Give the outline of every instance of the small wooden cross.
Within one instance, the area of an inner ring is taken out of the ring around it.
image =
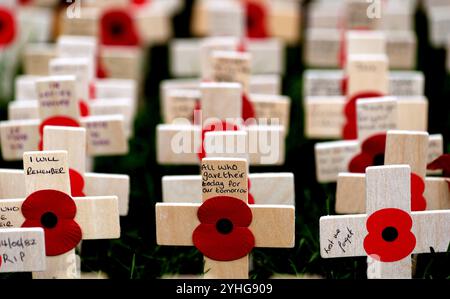
[[[3,217],[3,213],[1,210],[0,215],[0,241],[0,273],[25,272],[33,272],[44,271],[46,267],[45,249],[44,230],[40,228],[8,228],[8,222],[4,222]]]
[[[219,41],[224,45],[219,50],[236,50],[243,41],[235,37],[212,37],[214,38],[194,39],[174,39],[169,43],[171,57],[170,62],[170,68],[171,74],[175,77],[199,77],[202,73],[202,65],[205,61],[204,56],[204,52],[200,50],[212,40],[216,45]],[[250,69],[252,74],[283,74],[285,66],[284,44],[281,40],[274,38],[266,39],[244,39],[243,44],[244,42],[246,50],[252,57]]]
[[[47,257],[46,261],[47,267],[45,272],[33,272],[33,278],[75,278],[79,276],[76,270],[75,253],[75,247],[81,240],[106,239],[120,238],[120,230],[118,200],[116,196],[87,197],[73,199],[70,195],[70,185],[68,161],[68,155],[66,151],[49,151],[47,152],[24,152],[24,164],[26,199],[0,200],[0,208],[3,212],[2,217],[4,222],[8,223],[8,227],[14,228],[27,227],[42,227],[46,233],[45,245]]]
[[[251,186],[249,191],[253,198],[254,203],[262,205],[267,204],[290,205],[295,206],[294,174],[290,173],[257,173],[257,174],[248,174]],[[205,150],[209,158],[217,157],[248,158],[248,153],[246,148],[247,140],[247,132],[226,131],[224,132],[207,132],[205,138]],[[181,176],[163,176],[162,181],[162,186],[163,202],[170,203],[198,203],[202,201],[201,192],[201,175],[185,175]]]
[[[202,147],[202,130],[212,123],[216,123],[226,121],[227,125],[237,127],[241,130],[247,131],[249,135],[249,143],[252,139],[250,154],[250,163],[258,165],[265,164],[281,164],[284,160],[284,139],[285,135],[283,127],[275,125],[256,125],[241,127],[242,121],[242,89],[240,84],[236,83],[214,83],[202,83],[201,86],[201,116],[197,117],[196,124],[192,125],[190,120],[181,120],[181,123],[157,125],[157,159],[160,164],[195,164],[199,163],[199,154]],[[270,152],[263,153],[261,150],[263,145],[260,139],[261,135],[271,141],[266,146],[265,150]]]
[[[350,166],[355,157],[371,144],[373,139],[389,130],[406,130],[427,131],[427,111],[428,103],[422,100],[410,101],[398,100],[392,97],[381,97],[370,99],[359,99],[356,104],[357,126],[357,131],[358,139],[352,140],[317,143],[315,146],[316,174],[318,181],[323,183],[336,181],[339,173],[353,171]],[[437,135],[430,138],[429,151],[429,157],[430,161],[441,154],[443,150],[442,137]],[[377,152],[383,153],[383,148],[381,145],[381,150],[377,150]]]
[[[157,244],[171,246],[196,246],[205,256],[204,274],[205,278],[243,278],[248,278],[248,255],[253,247],[290,248],[294,247],[295,215],[295,210],[294,206],[260,205],[248,205],[248,183],[247,175],[248,167],[246,159],[235,159],[205,158],[202,162],[202,194],[203,204],[157,203],[156,208],[156,222]],[[226,242],[231,235],[240,236],[241,242]]]
[[[44,130],[44,142],[43,149],[47,151],[58,150],[64,150],[68,152],[68,161],[72,176],[71,183],[71,188],[72,196],[78,197],[87,196],[96,196],[113,195],[118,197],[119,209],[120,216],[125,216],[128,214],[130,185],[129,176],[125,175],[111,174],[105,174],[85,172],[86,166],[85,147],[86,149],[86,130],[83,128],[78,128],[47,126]],[[26,197],[25,188],[25,179],[23,170],[0,169],[0,199],[17,198],[22,198]],[[80,176],[82,180],[78,179]]]
[[[432,210],[450,209],[450,195],[444,191],[448,190],[447,182],[442,178],[434,178],[426,177],[426,170],[428,158],[429,135],[425,132],[403,131],[387,131],[386,148],[384,158],[384,165],[390,165],[405,164],[410,166],[412,173],[416,174],[425,183],[423,195],[426,201],[426,206],[413,204],[412,210],[423,209]],[[366,209],[365,204],[365,174],[340,173],[337,181],[336,204],[336,212],[339,214],[365,213]],[[416,184],[422,184],[417,182]]]
[[[369,256],[367,278],[411,278],[411,254],[446,252],[450,241],[448,230],[450,223],[450,214],[448,210],[437,211],[411,212],[411,188],[410,184],[411,168],[406,165],[390,165],[392,166],[370,167],[366,169],[366,198],[367,214],[348,216],[326,216],[320,218],[320,248],[322,258],[329,258],[363,256]]]
[[[56,77],[48,77],[38,80],[36,84],[39,103],[39,119],[34,120],[16,121],[6,121],[0,123],[0,132],[1,138],[2,154],[5,160],[18,160],[25,151],[33,150],[37,150],[41,141],[44,126],[49,125],[78,126],[86,127],[88,140],[87,151],[90,156],[107,155],[114,155],[126,153],[128,150],[128,143],[124,131],[123,117],[119,115],[105,116],[92,116],[81,118],[80,115],[79,103],[76,93],[75,77],[71,76],[58,76]]]

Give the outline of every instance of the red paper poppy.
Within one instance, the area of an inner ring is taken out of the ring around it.
[[[246,23],[247,37],[252,38],[266,38],[269,36],[267,28],[267,12],[266,8],[263,3],[258,2],[250,0],[246,0],[244,6],[245,4],[246,18]]]
[[[219,121],[221,122],[211,124],[202,129],[202,134],[201,139],[202,137],[201,144],[201,148],[199,153],[198,154],[200,161],[204,158],[206,157],[206,155],[204,145],[204,141],[206,133],[210,132],[221,131],[239,131],[239,127],[238,126],[234,124],[230,124],[225,121]]]
[[[248,191],[249,189],[248,196],[248,204],[255,204],[255,201],[253,196],[250,192],[251,186],[251,181],[252,180],[248,179]]]
[[[231,261],[239,259],[249,254],[255,245],[255,240],[253,234],[248,228],[252,221],[252,212],[248,205],[243,201],[232,197],[224,196],[218,196],[205,201],[198,210],[197,216],[201,224],[194,230],[193,237],[193,242],[196,248],[207,257],[213,260],[220,261]]]
[[[384,165],[384,158],[386,139],[386,133],[380,134],[374,135],[367,139],[362,143],[361,149],[361,153],[356,156],[351,160],[348,168],[350,172],[355,173],[365,173],[367,167],[371,166]]]
[[[150,3],[150,0],[131,0],[131,3],[138,6],[147,5]]]
[[[132,18],[131,14],[127,10],[121,9],[112,9],[107,11],[102,15],[101,20],[101,28],[100,32],[101,36],[101,41],[102,45],[115,46],[135,46],[139,45],[139,37]]]
[[[416,245],[416,239],[411,230],[413,222],[411,216],[403,210],[391,208],[380,210],[372,214],[367,220],[366,225],[368,233],[364,240],[364,248],[368,256],[383,262],[396,262],[410,255],[413,251]]]
[[[41,137],[41,139],[38,145],[38,149],[41,150],[43,149],[43,132],[45,127],[48,126],[59,126],[76,127],[80,127],[79,123],[75,119],[65,116],[55,116],[49,118],[42,122],[39,128],[39,133]]]
[[[14,41],[16,34],[17,31],[15,18],[13,12],[9,9],[5,7],[0,6],[0,48],[5,47],[9,45]]]
[[[443,172],[443,176],[448,179],[447,180],[448,186],[450,192],[450,154],[444,154],[439,157],[430,163],[427,167],[430,170],[442,170]]]
[[[96,64],[97,68],[96,73],[96,77],[99,79],[104,79],[108,77],[107,72],[102,62],[102,58],[101,60],[100,56],[97,56],[97,62]]]
[[[346,123],[343,129],[343,138],[347,140],[357,139],[357,123],[356,104],[357,100],[363,98],[368,98],[381,97],[382,95],[381,93],[373,91],[365,92],[358,93],[352,96],[346,104],[344,109],[344,113],[346,118]]]
[[[411,210],[414,211],[425,211],[427,206],[426,200],[423,194],[425,190],[425,183],[423,179],[419,176],[414,173],[411,173]]]
[[[77,171],[73,169],[69,169],[70,182],[71,190],[71,195],[74,197],[85,197],[84,191],[85,182],[83,176]]]
[[[79,101],[80,116],[85,117],[89,116],[90,112],[89,111],[89,107],[86,101],[82,100]]]
[[[40,190],[28,196],[22,205],[22,213],[26,220],[21,227],[40,227],[44,229],[45,237],[46,252],[47,256],[57,256],[65,253],[75,248],[82,238],[82,232],[80,227],[74,220],[77,210],[74,200],[68,195],[62,192],[55,190]]]

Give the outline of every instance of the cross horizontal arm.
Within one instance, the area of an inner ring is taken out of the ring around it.
[[[251,184],[250,192],[253,196],[256,204],[268,204],[295,205],[294,175],[290,173],[262,173],[260,174],[250,174],[249,176]],[[201,175],[188,175],[186,176],[166,176],[162,178],[163,190],[163,202],[176,202],[201,203]],[[276,188],[280,191],[273,192]]]
[[[447,252],[450,245],[450,236],[449,232],[450,224],[450,210],[442,210],[439,211],[412,212],[411,214],[413,221],[413,226],[412,230],[416,238],[416,246],[413,253],[430,253],[432,247],[435,252]]]
[[[269,205],[264,206],[258,205],[250,205],[253,215],[253,220],[250,228],[256,240],[255,247],[281,247],[290,248],[294,246],[295,226],[295,207],[289,207]],[[200,223],[197,217],[197,211],[201,204],[158,203],[156,207],[157,241],[157,245],[187,246],[193,246],[192,234],[195,229]]]
[[[367,233],[365,224],[367,216],[363,213],[362,215],[340,216],[326,216],[320,218],[320,252],[322,258],[353,257],[358,256],[366,256],[366,253],[363,247],[363,241]]]

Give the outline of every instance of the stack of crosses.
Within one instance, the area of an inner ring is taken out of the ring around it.
[[[203,147],[204,133],[216,126],[215,131],[220,130],[219,125],[224,130],[245,130],[248,134],[249,162],[253,165],[278,165],[284,163],[284,149],[285,131],[281,125],[269,125],[253,124],[243,127],[242,112],[242,85],[238,83],[217,82],[215,83],[201,83],[201,113],[197,113],[193,123],[186,119],[180,119],[172,124],[162,124],[157,126],[157,159],[160,164],[186,164],[191,165],[199,163]]]
[[[249,202],[261,205],[269,205],[271,204],[295,206],[294,175],[291,173],[256,173],[254,174],[249,174]],[[206,155],[211,158],[215,157],[242,158],[248,159],[248,133],[240,131],[224,131],[220,132],[206,132],[204,142]],[[162,186],[163,202],[168,203],[197,203],[201,202],[201,175],[185,175],[183,176],[163,176],[162,181]]]
[[[416,74],[398,74],[389,79],[388,70],[388,60],[385,54],[385,38],[382,32],[363,32],[351,31],[346,34],[347,39],[346,78],[339,74],[330,80],[325,73],[309,73],[310,79],[306,78],[305,81],[311,80],[305,83],[306,95],[304,99],[305,121],[305,134],[310,138],[326,138],[337,139],[345,137],[344,126],[348,112],[355,98],[370,97],[392,94],[390,87],[400,86],[399,90],[394,92],[397,96],[400,110],[411,109],[412,103],[427,102],[423,96],[423,76]],[[346,95],[342,96],[334,91],[338,90],[346,90]],[[422,83],[417,85],[418,81]]]
[[[238,39],[222,37],[206,39],[202,42],[200,49],[201,56],[202,78],[203,82],[236,82],[242,84],[243,90],[249,101],[254,111],[254,117],[258,122],[258,119],[265,119],[278,118],[281,125],[287,130],[289,126],[290,110],[290,98],[276,94],[266,94],[265,89],[271,90],[270,86],[261,81],[262,86],[255,92],[252,88],[251,77],[251,68],[252,56],[250,53],[238,51],[239,43]],[[175,85],[165,90],[161,98],[162,114],[165,123],[171,123],[179,118],[191,118],[200,99],[199,83],[194,81],[191,86]],[[267,57],[266,61],[271,61],[273,57]]]
[[[109,72],[108,77],[117,79],[101,79],[99,84],[116,84],[118,79],[130,81],[125,81],[128,86],[129,93],[122,92],[112,97],[113,92],[109,91],[107,96],[99,90],[96,73],[99,67],[104,68],[104,62],[97,63],[98,48],[97,39],[93,37],[79,36],[60,36],[55,46],[45,45],[32,45],[33,49],[25,52],[25,66],[28,76],[18,79],[32,86],[32,82],[49,75],[76,75],[77,93],[80,100],[82,116],[97,115],[123,115],[127,137],[131,135],[133,122],[137,109],[136,87],[141,79],[137,77],[142,75],[140,60],[130,61],[125,59],[112,62],[117,68],[122,70],[122,74],[118,72]],[[27,119],[37,117],[37,93],[29,92],[24,92],[24,96],[18,94],[15,101],[11,103],[9,108],[10,118],[19,119]],[[44,46],[45,48],[54,47],[53,53],[45,58],[41,50]],[[127,49],[122,47],[117,53],[126,53]],[[33,54],[34,47],[38,49],[38,55]],[[130,71],[135,74],[125,74]],[[119,81],[123,87],[125,83]],[[120,90],[117,86],[114,91]],[[28,101],[26,103],[22,102],[23,99]]]
[[[119,33],[115,31],[117,28],[106,28],[113,34],[131,34],[136,35],[137,39],[142,46],[148,46],[161,44],[165,44],[173,35],[171,21],[171,17],[179,11],[183,5],[182,1],[178,0],[156,0],[134,5],[127,0],[101,0],[97,1],[82,1],[72,14],[76,14],[77,17],[71,17],[71,13],[61,13],[61,23],[62,33],[66,35],[100,36],[105,16],[112,12],[117,12],[121,16],[115,19],[115,25],[124,26],[131,26],[126,22],[130,19],[133,32],[128,32],[131,28],[126,27],[118,28]]]
[[[425,5],[425,9],[428,17],[429,23],[429,39],[433,47],[438,48],[444,48],[447,44],[450,34],[450,5],[448,1],[442,0],[437,1],[426,1]]]
[[[413,174],[417,176],[412,182],[412,189],[419,189],[423,194],[423,201],[415,197],[411,206],[413,211],[450,209],[450,194],[446,178],[426,177],[427,167],[428,162],[429,136],[427,132],[403,131],[388,131],[387,134],[384,158],[384,164],[389,165],[404,164],[409,165]],[[364,174],[356,173],[339,173],[337,182],[336,203],[336,213],[341,214],[362,214],[366,212],[365,187],[366,178]],[[420,181],[416,178],[419,177]]]
[[[383,3],[376,1],[375,3],[364,0],[344,0],[340,1],[317,1],[311,5],[310,9],[308,27],[305,34],[305,63],[311,67],[327,68],[340,66],[340,58],[345,30],[377,30],[384,31],[387,39],[386,50],[390,63],[390,67],[394,69],[414,69],[416,62],[416,48],[417,40],[414,30],[415,1],[387,1]]]
[[[449,246],[450,238],[448,231],[450,224],[450,210],[411,212],[411,203],[412,199],[411,188],[411,168],[407,165],[391,165],[387,166],[368,167],[366,170],[365,187],[366,214],[343,216],[328,216],[320,218],[320,249],[322,258],[330,258],[364,256],[368,256],[368,265],[367,274],[368,278],[412,278],[412,263],[411,254],[446,252]]]
[[[249,263],[248,255],[253,247],[284,248],[290,248],[294,247],[295,229],[295,210],[294,206],[268,205],[248,205],[248,164],[246,159],[236,158],[204,158],[201,163],[202,181],[202,204],[196,203],[157,203],[156,208],[156,224],[157,244],[169,246],[195,246],[205,255],[204,272],[204,277],[216,279],[248,279]]]
[[[363,155],[372,155],[366,166],[373,166],[377,163],[383,162],[385,134],[389,130],[403,130],[426,131],[427,109],[427,103],[422,101],[413,102],[399,101],[394,98],[388,97],[379,97],[381,98],[363,99],[359,99],[356,104],[357,126],[357,138],[353,140],[337,141],[318,143],[315,146],[316,174],[317,180],[322,183],[326,183],[335,182],[338,178],[338,174],[342,172],[365,172],[357,162]],[[427,157],[426,161],[431,162],[443,154],[443,139],[441,135],[431,135],[428,141]]]
[[[301,1],[293,0],[295,1],[276,0],[272,1],[264,0],[195,0],[192,15],[191,30],[194,36],[229,36],[242,37],[247,36],[253,38],[273,37],[278,38],[291,45],[298,43],[301,37]]]
[[[36,89],[38,96],[39,119],[29,120],[5,121],[0,123],[0,128],[2,152],[4,160],[19,160],[24,152],[38,150],[42,140],[43,128],[47,125],[78,126],[82,126],[86,128],[87,132],[87,153],[91,156],[125,154],[128,150],[128,144],[124,130],[123,117],[119,115],[80,117],[80,112],[79,101],[77,97],[76,80],[75,76],[55,76],[37,80],[36,85]]]
[[[70,169],[71,183],[76,184],[71,186],[72,196],[97,196],[112,195],[118,197],[119,212],[120,216],[124,216],[128,215],[130,186],[130,180],[128,175],[109,174],[91,173],[85,172],[86,166],[86,129],[82,128],[48,126],[44,128],[44,137],[43,150],[49,151],[56,150],[63,150],[68,152],[67,160]],[[0,199],[17,198],[22,198],[26,196],[25,192],[24,175],[23,170],[0,169]],[[75,177],[81,177],[80,181]]]
[[[77,278],[81,275],[77,270],[75,248],[80,240],[109,239],[120,238],[120,230],[118,200],[116,196],[108,196],[73,198],[71,194],[67,151],[44,151],[42,152],[26,152],[23,156],[26,199],[8,199],[0,200],[0,206],[2,223],[8,230],[23,227],[39,227],[45,230],[45,246],[46,258],[35,261],[35,267],[42,272],[33,272],[33,278]],[[37,265],[41,262],[45,267]],[[11,184],[18,184],[11,180]]]

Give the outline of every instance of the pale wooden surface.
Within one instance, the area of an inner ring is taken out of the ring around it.
[[[23,158],[25,178],[25,186],[26,194],[29,195],[37,191],[46,189],[57,190],[70,195],[70,184],[68,164],[68,158],[67,151],[48,151],[46,152],[28,152],[24,153]]]
[[[291,101],[289,97],[277,95],[272,95],[250,94],[249,99],[252,104],[255,111],[255,117],[260,124],[262,122],[261,118],[268,124],[273,124],[278,122],[278,124],[284,127],[286,131],[289,130],[290,116]]]
[[[409,130],[428,131],[428,100],[414,99],[408,100],[397,100],[397,110],[398,112],[396,129],[401,130]]]
[[[263,173],[259,174],[255,173],[249,175],[251,185],[250,192],[253,196],[256,204],[263,205],[268,204],[291,205],[295,205],[294,178],[293,174],[289,173]],[[162,179],[163,202],[168,203],[197,203],[201,202],[201,175],[187,175],[185,176],[164,176]],[[0,181],[1,179],[1,171],[0,173]]]
[[[165,125],[157,125],[157,160],[159,164],[195,165],[199,164],[198,153],[200,149],[201,141],[201,128],[198,126],[193,126],[188,123],[184,125],[180,124]],[[250,165],[279,165],[283,163],[285,158],[285,132],[283,126],[264,126],[259,125],[241,128],[248,133],[250,156]],[[264,136],[264,142],[260,139]]]
[[[365,174],[343,173],[339,173],[337,180],[336,196],[335,203],[335,210],[337,214],[361,214],[365,213],[366,209],[365,204]]]
[[[85,191],[88,196],[105,196],[112,195],[117,196],[118,200],[118,207],[120,216],[124,216],[128,215],[129,204],[130,184],[130,179],[128,175],[110,174],[89,173],[85,173]]]
[[[56,115],[63,116],[67,116],[78,120],[80,114],[79,109],[76,86],[76,77],[72,76],[54,76],[37,80],[36,85],[39,103],[39,115],[41,120],[45,120],[50,117]]]
[[[104,69],[110,78],[125,79],[132,79],[138,82],[142,81],[142,68],[144,57],[142,50],[137,47],[118,47],[102,46],[101,49],[100,60]]]
[[[215,131],[213,132],[207,132],[204,137],[203,144],[206,156],[206,157],[211,158],[241,158],[249,161],[248,136],[247,132],[243,131]]]
[[[42,44],[30,44],[25,47],[24,54],[24,68],[25,74],[31,75],[35,75],[44,76],[48,75],[48,67],[50,60],[55,58],[58,55],[56,47],[54,45]]]
[[[2,228],[0,231],[0,255],[1,260],[0,273],[21,272],[44,271],[46,268],[44,231],[40,228]],[[12,246],[12,243],[23,244],[23,246]]]
[[[205,126],[212,122],[214,123],[218,121],[225,120],[232,123],[239,123],[239,121],[242,117],[242,87],[237,83],[227,83],[203,83],[200,85],[201,93],[202,124]]]
[[[305,114],[305,135],[311,138],[332,139],[336,139],[342,137],[342,128],[345,122],[345,118],[342,112],[345,106],[346,101],[344,97],[337,96],[335,97],[311,97],[305,98],[304,104]]]
[[[94,156],[120,155],[128,153],[128,141],[126,137],[123,116],[119,115],[108,115],[106,116],[92,116],[86,117],[81,120],[81,124],[87,131],[87,150],[89,155]]]
[[[388,131],[386,140],[385,161],[384,160],[385,165],[404,164],[411,166],[411,171],[419,176],[423,179],[425,179],[428,154],[427,156],[429,140],[429,136],[427,132],[407,131]]]
[[[75,249],[74,249],[66,253],[58,256],[47,257],[46,260],[47,268],[48,270],[44,272],[33,272],[33,279],[80,279],[80,274],[77,268]]]
[[[351,160],[359,151],[359,142],[351,140],[352,141],[325,142],[316,144],[315,147],[316,175],[319,182],[323,183],[336,181],[339,172],[344,172],[348,169],[348,165]]]
[[[349,55],[347,68],[348,72],[348,96],[352,96],[360,92],[368,92],[366,91],[378,92],[382,94],[387,94],[388,90],[388,58],[384,55],[362,55],[359,54],[355,55]]]
[[[249,84],[251,68],[251,56],[249,53],[233,51],[216,51],[212,53],[210,58],[212,66],[212,80],[218,82],[233,82],[240,83],[242,86],[243,92],[248,93],[249,91]]]
[[[10,199],[23,198],[26,196],[25,191],[25,187],[24,174],[23,170],[0,169],[0,200],[5,199]]]
[[[82,128],[59,127],[55,126],[46,126],[44,129],[44,136],[43,151],[51,151],[60,150],[67,151],[68,156],[67,161],[70,168],[76,170],[79,174],[83,176],[86,168],[85,159],[86,161],[86,130]]]
[[[199,90],[185,89],[174,89],[168,91],[163,108],[164,119],[164,123],[175,123],[176,119],[181,118],[190,120],[193,116],[193,112],[197,102],[199,102],[201,98],[201,94]]]
[[[56,58],[51,60],[49,64],[49,71],[50,75],[55,76],[74,75],[76,78],[75,84],[76,88],[76,94],[74,94],[77,103],[79,99],[87,100],[89,97],[89,83],[94,77],[94,69],[93,62],[91,58],[81,57],[72,57],[70,58]]]
[[[239,42],[237,38],[231,37],[210,37],[201,40],[199,47],[200,73],[202,80],[212,80],[213,72],[213,68],[212,63],[211,56],[214,51],[232,51],[237,49]]]
[[[111,115],[120,115],[123,117],[125,133],[127,137],[132,136],[133,132],[133,122],[134,118],[133,111],[133,104],[130,98],[125,99],[97,99],[94,101],[89,102],[89,110],[91,115],[104,115],[102,116]]]
[[[384,98],[361,99],[357,100],[356,106],[357,120],[358,140],[362,142],[371,136],[385,132],[388,130],[397,128],[397,115],[399,115],[398,111],[397,100],[391,97],[382,97]],[[407,115],[411,118],[410,114]]]
[[[317,96],[342,96],[342,92],[341,83],[344,77],[344,72],[341,70],[306,70],[303,76],[304,80],[304,97]],[[425,81],[423,73],[416,71],[390,71],[388,75],[389,79],[389,90],[388,94],[392,96],[423,96],[424,92],[424,81]]]
[[[346,50],[348,55],[359,54],[378,54],[382,55],[386,53],[386,37],[384,33],[380,31],[368,31],[348,30],[345,37],[346,38],[347,48]]]
[[[33,120],[39,119],[39,113],[38,102],[35,100],[26,100],[21,101],[14,101],[9,103],[8,108],[8,120],[20,120],[35,119]]]

